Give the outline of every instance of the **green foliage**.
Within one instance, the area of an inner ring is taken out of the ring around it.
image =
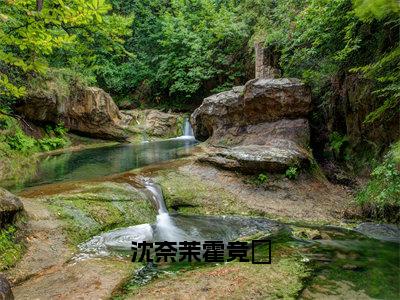
[[[236,70],[234,53],[241,50],[247,33],[245,24],[238,22],[235,12],[237,11],[233,4],[219,5],[213,0],[201,0],[192,2],[176,1],[171,2],[172,9],[164,14],[162,21],[162,34],[163,38],[160,42],[161,46],[160,63],[156,78],[164,88],[168,88],[170,95],[177,95],[188,97],[197,93],[204,82],[222,75],[233,80],[240,75]]]
[[[22,97],[26,91],[25,80],[45,74],[49,65],[74,67],[83,71],[89,69],[95,61],[99,45],[102,52],[113,51],[122,41],[119,37],[127,33],[125,26],[129,23],[123,17],[107,14],[112,7],[103,0],[86,1],[82,0],[67,0],[45,1],[41,11],[36,11],[36,1],[32,0],[15,1],[14,0],[0,1],[0,38],[1,42],[0,47],[0,100],[6,101],[13,97]]]
[[[19,125],[18,121],[16,119],[9,116],[5,115],[0,112],[0,129],[2,134],[0,136],[0,141],[6,144],[8,149],[12,151],[20,152],[24,155],[27,155],[35,151],[36,143],[35,139],[28,136],[24,133]]]
[[[54,130],[53,130],[56,135],[64,137],[68,131],[67,127],[66,129],[63,123],[60,123],[58,124],[54,127]]]
[[[58,137],[49,137],[45,138],[38,140],[38,144],[41,150],[44,151],[49,151],[54,150],[60,148],[62,148],[67,145],[68,141],[66,139]]]
[[[263,173],[259,173],[261,174],[255,175],[253,176],[244,180],[244,182],[250,184],[258,186],[262,185],[268,182],[269,181],[269,177],[268,174]]]
[[[365,123],[372,123],[384,117],[389,118],[391,113],[394,115],[400,111],[400,47],[397,47],[374,63],[358,68],[351,69],[354,71],[361,71],[366,78],[377,81],[375,93],[379,98],[383,99],[383,104],[375,110],[368,114],[365,120]]]
[[[285,177],[291,180],[293,180],[297,179],[297,178],[299,174],[299,168],[296,166],[290,166],[285,172]]]
[[[394,0],[295,0],[283,1],[247,0],[242,3],[246,16],[255,23],[254,28],[254,39],[264,41],[266,45],[280,54],[280,64],[285,76],[302,78],[311,85],[314,93],[320,100],[320,108],[329,110],[324,101],[331,96],[331,83],[333,77],[356,71],[372,82],[381,104],[374,108],[371,102],[371,112],[364,121],[370,123],[395,116],[399,111],[400,87],[399,27],[400,23],[398,1]]]
[[[17,177],[23,180],[25,176],[29,176],[33,174],[36,158],[31,155],[34,152],[38,150],[34,139],[25,135],[16,119],[9,116],[0,111],[0,159],[1,163],[0,174],[0,180],[5,179],[12,179]]]
[[[5,229],[0,229],[0,271],[1,271],[13,266],[20,258],[22,255],[23,250],[23,246],[15,241],[15,233],[16,229],[12,226]]]
[[[64,147],[68,145],[69,141],[67,137],[66,136],[67,130],[62,123],[60,123],[55,126],[49,125],[46,126],[45,130],[47,134],[47,136],[41,139],[37,140],[37,144],[41,151],[49,151]]]
[[[2,130],[2,134],[0,137],[0,141],[6,144],[9,151],[14,151],[26,156],[39,151],[49,151],[66,146],[69,142],[66,136],[67,131],[63,124],[59,124],[55,126],[47,125],[46,128],[46,137],[37,140],[25,134],[16,119],[9,116],[3,115],[0,114],[0,130]]]
[[[34,149],[35,145],[35,141],[33,138],[29,137],[26,135],[18,128],[13,135],[8,135],[5,139],[6,143],[9,145],[12,150],[15,150],[21,152],[25,154],[28,153]]]
[[[136,56],[126,59],[115,57],[105,60],[99,71],[99,81],[103,84],[113,93],[122,96],[128,94],[138,102],[142,102],[152,98],[153,105],[160,105],[167,98],[169,103],[176,100],[182,102],[188,98],[206,93],[221,86],[230,87],[243,81],[244,75],[244,60],[246,56],[246,44],[250,34],[246,23],[241,19],[236,1],[221,1],[207,0],[185,1],[178,0],[170,1],[166,5],[165,0],[129,2],[113,0],[114,11],[124,14],[131,14],[135,16],[132,26],[133,36],[126,41],[126,48]]]
[[[342,135],[335,131],[330,134],[329,139],[329,147],[330,149],[333,153],[336,159],[340,159],[344,158],[346,160],[350,159],[349,158],[348,138],[346,135]]]
[[[262,184],[267,182],[269,178],[268,175],[267,175],[263,173],[262,173],[258,175],[258,181]]]
[[[400,221],[400,158],[400,142],[396,142],[385,157],[382,163],[371,172],[371,178],[367,185],[360,191],[356,197],[356,201],[362,206],[367,214],[372,217],[389,221]]]
[[[361,20],[371,21],[375,19],[381,20],[391,15],[397,16],[395,15],[400,12],[400,6],[397,0],[353,0],[354,8],[356,14]]]

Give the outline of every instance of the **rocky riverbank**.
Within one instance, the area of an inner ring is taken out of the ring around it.
[[[155,298],[174,297],[182,300],[189,294],[198,297],[212,296],[218,299],[228,294],[238,298],[250,295],[254,298],[312,298],[333,295],[337,287],[345,297],[374,298],[377,289],[391,296],[399,291],[390,284],[397,276],[392,272],[383,272],[384,284],[380,288],[374,283],[367,290],[360,290],[363,281],[377,271],[382,272],[385,268],[380,259],[375,260],[367,249],[379,246],[384,248],[388,257],[395,261],[399,259],[394,253],[396,227],[386,227],[383,242],[367,237],[382,229],[368,225],[355,228],[360,214],[353,202],[353,191],[350,187],[329,183],[316,163],[309,146],[310,134],[308,118],[311,100],[309,88],[296,79],[261,79],[249,80],[245,85],[204,99],[203,103],[191,116],[195,137],[205,142],[193,148],[194,138],[173,139],[155,144],[117,145],[106,148],[87,148],[80,154],[55,157],[43,174],[52,177],[18,193],[20,199],[4,191],[4,198],[13,200],[12,212],[20,214],[25,206],[25,220],[19,226],[18,237],[11,234],[9,246],[18,245],[20,250],[14,260],[3,268],[17,299],[40,298],[44,293],[50,298],[74,299],[78,297],[130,299],[141,297]],[[130,253],[114,251],[103,236],[124,241],[123,233],[135,234],[139,227],[157,231],[161,204],[156,201],[165,201],[164,214],[171,213],[170,220],[185,220],[193,227],[178,229],[197,231],[193,224],[202,220],[202,230],[211,231],[207,222],[224,222],[231,217],[237,222],[270,222],[264,230],[240,235],[239,240],[246,241],[256,238],[271,238],[274,243],[272,250],[274,264],[270,265],[267,273],[264,265],[253,265],[236,262],[210,265],[181,263],[146,266],[130,262]],[[77,98],[61,98],[69,104],[60,110],[60,98],[36,96],[38,101],[55,101],[56,105],[40,114],[30,114],[32,107],[21,108],[32,121],[38,116],[45,116],[42,121],[57,122],[65,119],[70,129],[93,136],[128,141],[169,138],[182,135],[184,115],[153,110],[120,111],[105,92],[89,88],[80,94],[83,106],[79,113],[69,110],[68,105],[79,106]],[[14,216],[9,214],[9,206],[3,205],[0,210],[1,226],[13,226]],[[160,186],[163,192],[156,195],[143,184],[144,177]],[[108,115],[104,120],[107,124],[101,131],[95,129],[96,116]],[[363,270],[357,281],[350,281],[353,271]],[[121,227],[125,229],[106,235],[111,230]],[[77,142],[75,151],[82,150]],[[94,118],[84,117],[87,112]],[[2,279],[5,289],[8,283]]]

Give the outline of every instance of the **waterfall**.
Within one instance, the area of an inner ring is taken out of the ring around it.
[[[184,129],[183,127],[184,136],[193,137],[193,130],[189,121],[189,119],[187,116],[184,121]]]
[[[181,139],[187,139],[192,140],[196,139],[194,137],[193,130],[189,121],[189,118],[187,117],[185,117],[183,124],[182,130],[184,134],[176,138]]]
[[[180,241],[189,240],[189,236],[182,230],[176,226],[170,216],[166,207],[162,192],[160,186],[156,184],[149,180],[144,180],[144,184],[145,188],[149,191],[156,206],[158,210],[157,220],[155,226],[155,240],[176,242]]]

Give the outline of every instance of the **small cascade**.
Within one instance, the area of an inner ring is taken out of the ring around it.
[[[149,179],[146,178],[141,180],[143,180],[144,187],[150,192],[152,200],[154,204],[157,208],[159,214],[165,213],[169,214],[168,213],[160,186],[156,184]]]
[[[268,234],[279,231],[281,226],[274,222],[264,219],[248,218],[221,216],[217,217],[209,216],[193,216],[171,215],[169,214],[164,200],[162,190],[160,186],[147,178],[139,178],[138,183],[143,186],[149,197],[156,207],[158,212],[155,224],[143,224],[117,229],[95,236],[88,241],[79,245],[80,253],[73,259],[78,260],[86,259],[92,257],[104,257],[119,253],[131,254],[132,241],[139,243],[144,241],[149,242],[163,241],[174,242],[191,241],[220,240],[225,242],[234,240],[241,236],[249,236],[261,232]]]
[[[88,241],[79,245],[80,254],[75,257],[76,260],[86,259],[90,257],[101,257],[110,255],[110,251],[130,251],[133,242],[139,243],[144,241],[148,242],[163,241],[178,242],[188,240],[192,240],[186,232],[176,226],[174,221],[169,214],[164,200],[161,187],[147,178],[140,178],[140,182],[148,193],[150,199],[156,207],[158,212],[157,219],[155,224],[142,224],[113,230],[94,237]]]
[[[171,218],[166,207],[162,192],[160,186],[149,180],[145,180],[144,183],[145,188],[150,192],[153,200],[158,210],[157,220],[155,226],[155,231],[154,236],[155,240],[166,241],[171,241],[175,242],[180,241],[187,240],[189,237],[184,231],[177,227]]]
[[[176,138],[180,139],[184,139],[193,140],[196,138],[194,138],[193,129],[189,121],[189,118],[187,117],[185,117],[183,124],[182,130],[183,134],[182,136]]]
[[[184,126],[183,133],[184,131],[184,136],[188,136],[192,137],[194,136],[193,134],[193,130],[188,117],[186,117],[184,121]]]

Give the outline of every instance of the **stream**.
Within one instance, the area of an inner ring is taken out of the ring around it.
[[[390,299],[400,293],[399,282],[400,264],[399,245],[400,241],[399,228],[393,225],[362,224],[353,230],[330,226],[313,226],[286,224],[258,217],[228,216],[195,216],[182,215],[168,211],[163,198],[162,188],[147,178],[142,178],[142,185],[158,212],[157,218],[153,224],[144,224],[116,229],[94,237],[79,246],[79,252],[75,257],[76,261],[93,257],[122,256],[131,253],[132,241],[176,241],[193,240],[197,241],[212,240],[233,241],[243,237],[255,235],[270,238],[272,242],[294,249],[298,258],[313,265],[314,274],[308,285],[320,284],[318,278],[326,278],[323,280],[351,282],[354,289],[361,289],[372,298]],[[136,144],[128,144],[70,152],[43,158],[34,175],[23,183],[11,185],[7,187],[14,191],[55,182],[98,178],[173,159],[190,155],[190,149],[196,144],[190,128],[185,125],[183,137],[161,141]],[[320,233],[312,238],[294,234],[296,230],[316,230]],[[147,276],[146,272],[142,272],[140,276]]]
[[[13,192],[19,191],[25,188],[58,182],[62,182],[78,180],[86,180],[98,178],[113,174],[116,174],[142,167],[166,161],[183,157],[189,155],[191,149],[197,142],[192,138],[177,137],[179,138],[160,141],[149,142],[145,142],[138,144],[120,144],[113,146],[102,147],[77,151],[67,151],[61,154],[45,156],[39,163],[34,174],[21,182],[6,182],[0,185]]]

